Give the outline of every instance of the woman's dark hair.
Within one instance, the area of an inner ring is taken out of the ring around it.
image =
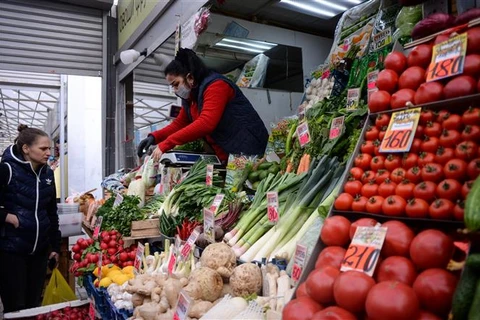
[[[22,124],[20,124],[17,129],[19,131],[19,135],[17,137],[14,142],[16,145],[18,151],[23,153],[22,148],[25,144],[29,146],[33,145],[38,137],[48,137],[47,133],[39,129],[34,128],[30,128],[26,125]]]
[[[210,72],[210,71],[200,58],[196,54],[193,50],[182,48],[177,52],[174,60],[170,62],[167,66],[165,70],[165,75],[172,74],[170,75],[186,77],[188,73],[191,74],[194,80],[194,87],[198,86],[203,80]]]

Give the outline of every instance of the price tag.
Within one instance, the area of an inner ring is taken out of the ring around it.
[[[98,271],[98,277],[97,277],[99,281],[102,279],[102,272],[103,260],[103,256],[101,252],[99,254],[99,259],[97,263]]]
[[[168,262],[168,273],[170,276],[173,272],[176,264],[177,259],[175,254],[173,250],[171,251],[170,252],[170,256]]]
[[[267,192],[267,209],[268,219],[270,222],[277,223],[279,218],[279,214],[278,212],[279,208],[278,193],[276,192]]]
[[[363,272],[370,276],[372,276],[379,258],[381,249],[383,245],[387,230],[387,228],[377,227],[357,227],[355,234],[342,262],[340,271],[354,270]]]
[[[352,41],[351,38],[348,38],[344,40],[342,48],[345,52],[349,50],[351,42]]]
[[[329,135],[329,139],[334,139],[338,137],[339,137],[342,132],[344,124],[344,116],[343,116],[332,119],[332,122]]]
[[[375,89],[377,88],[376,83],[378,79],[379,70],[375,70],[367,74],[367,89],[370,90]]]
[[[373,36],[373,42],[374,50],[377,50],[385,46],[389,45],[392,41],[392,34],[391,29],[390,27],[374,35]]]
[[[216,214],[225,196],[224,194],[217,194],[214,199],[211,206],[210,206],[209,210]]]
[[[307,247],[303,245],[299,244],[297,244],[295,253],[293,269],[292,270],[292,280],[297,283],[301,276],[305,262],[306,262],[307,251]]]
[[[426,81],[428,82],[442,79],[463,73],[467,43],[467,33],[464,33],[457,36],[453,37],[446,41],[438,44],[433,47],[432,59],[427,71],[427,77]]]
[[[352,89],[348,89],[347,94],[347,103],[346,107],[347,111],[352,111],[357,109],[358,107],[360,96],[360,88],[354,88]]]
[[[181,290],[178,298],[176,310],[173,317],[173,320],[185,320],[187,317],[190,306],[192,301],[190,297],[183,291],[185,290]]]
[[[181,251],[181,255],[183,259],[186,259],[190,253],[191,250],[199,235],[200,234],[198,230],[194,230],[189,237],[187,241],[183,247]]]
[[[410,109],[393,113],[385,135],[381,143],[379,151],[382,152],[394,153],[405,152],[409,152],[413,141],[416,129],[417,128],[420,116],[421,108]]]
[[[117,194],[114,201],[113,207],[117,207],[118,206],[122,203],[124,199],[122,194],[118,193]]]
[[[206,185],[210,187],[211,186],[213,185],[213,174],[214,166],[212,164],[208,164],[206,170]]]
[[[300,146],[303,147],[311,141],[311,139],[308,125],[307,121],[305,121],[298,125],[298,126],[296,130],[297,135],[299,139]]]
[[[134,267],[137,271],[138,272],[141,268],[142,260],[144,253],[145,248],[143,244],[139,243],[138,244],[136,254],[134,262]]]
[[[93,320],[95,319],[95,316],[96,314],[94,300],[92,299],[89,305],[89,318]]]
[[[95,222],[93,235],[93,239],[96,240],[97,240],[100,232],[103,219],[103,216],[99,216],[96,220]]]
[[[215,217],[214,213],[210,210],[206,208],[205,207],[203,211],[204,215],[204,231],[205,239],[211,243],[215,243],[215,233],[214,229],[215,221]]]

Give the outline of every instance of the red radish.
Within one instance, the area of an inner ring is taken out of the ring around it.
[[[410,53],[407,58],[408,66],[410,67],[417,66],[425,69],[426,68],[428,67],[431,61],[432,57],[432,46],[427,44],[421,44],[414,48]]]

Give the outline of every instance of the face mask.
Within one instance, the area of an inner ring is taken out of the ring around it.
[[[190,91],[192,90],[188,89],[185,85],[180,85],[175,93],[179,98],[186,100],[190,97]]]

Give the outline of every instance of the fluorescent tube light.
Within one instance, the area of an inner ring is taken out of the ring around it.
[[[220,43],[215,44],[215,46],[225,47],[229,48],[233,48],[242,50],[257,53],[262,53],[266,50],[256,49],[246,48],[244,47],[233,45],[223,43],[219,42]]]
[[[296,2],[292,0],[281,0],[281,3],[287,4],[293,7],[294,7],[307,11],[328,17],[333,17],[337,14],[336,13],[329,11],[320,9],[314,6],[308,4]]]
[[[329,7],[333,9],[344,11],[346,11],[348,8],[344,6],[339,5],[332,3],[328,2],[330,1],[320,0],[313,0],[316,2],[324,6]]]
[[[359,4],[365,1],[363,0],[348,0],[346,1],[354,4]]]
[[[261,49],[268,50],[276,46],[275,44],[267,45],[260,44],[245,41],[237,40],[232,39],[224,38],[220,43],[224,42],[233,43],[244,45],[255,48]]]

